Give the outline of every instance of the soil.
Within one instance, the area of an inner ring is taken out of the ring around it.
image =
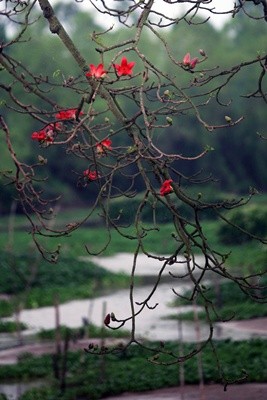
[[[213,384],[204,386],[201,391],[200,386],[187,385],[183,388],[179,387],[161,389],[152,391],[135,393],[123,393],[123,395],[107,397],[103,400],[159,400],[163,399],[166,400],[267,400],[267,384],[258,384],[250,383],[252,384],[229,385],[225,392],[223,386]]]

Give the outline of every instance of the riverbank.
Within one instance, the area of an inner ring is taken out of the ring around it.
[[[56,354],[56,346],[55,342],[38,342],[40,343],[25,344],[14,347],[0,351],[0,365],[11,365],[16,364],[19,360],[19,358],[25,354],[30,354],[37,357],[42,355],[49,354]],[[99,345],[103,345],[103,340],[98,338],[83,339],[70,342],[69,347],[69,351],[73,352],[87,348],[89,344]],[[104,340],[105,346],[115,346],[123,342],[125,340],[121,339],[108,338]],[[65,344],[61,343],[61,348],[63,348]]]
[[[229,385],[226,392],[222,385],[205,385],[202,389],[196,385],[187,385],[183,388],[179,387],[166,388],[162,389],[145,392],[135,393],[131,393],[127,392],[117,396],[106,397],[102,400],[160,400],[169,400],[250,400],[254,399],[261,400],[266,400],[267,396],[267,384],[248,383],[250,384]]]
[[[0,351],[0,365],[5,365],[18,363],[17,362],[20,356],[26,353],[31,354],[35,356],[39,356],[45,354],[52,354],[56,352],[55,342],[38,342],[40,343],[35,343],[18,346],[3,350]],[[257,318],[249,320],[227,322],[228,329],[232,330],[237,332],[244,331],[250,334],[251,338],[266,337],[267,339],[267,317],[263,318]],[[71,341],[69,349],[71,351],[76,351],[80,349],[88,348],[89,343],[101,344],[101,339],[97,338],[88,338],[75,341],[76,342]],[[121,343],[126,339],[118,339],[110,338],[105,340],[105,346],[114,345]],[[216,325],[222,326],[226,323],[220,323]]]

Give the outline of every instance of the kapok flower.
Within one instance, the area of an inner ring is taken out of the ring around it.
[[[92,77],[98,79],[104,78],[106,76],[107,72],[108,71],[104,70],[104,67],[102,63],[101,63],[97,66],[93,65],[95,64],[90,64],[90,71],[85,74],[87,78],[88,77]]]
[[[55,115],[55,118],[61,120],[67,120],[74,119],[76,118],[77,110],[78,109],[67,109],[69,110],[65,110],[61,111]],[[83,113],[84,112],[80,111],[79,116],[83,115]]]
[[[169,180],[165,180],[162,184],[161,188],[160,189],[160,195],[163,196],[164,196],[172,192],[173,190],[172,186],[171,185],[172,181],[173,182],[170,178]]]
[[[84,171],[83,172],[84,177],[88,179],[89,181],[93,181],[99,178],[99,176],[97,172],[96,171],[92,171],[89,169],[88,169]]]
[[[45,131],[46,130],[39,130],[41,131],[36,131],[32,133],[31,138],[34,140],[36,140],[40,142],[52,142],[53,140],[53,138],[47,135]]]
[[[100,155],[106,152],[106,150],[110,150],[112,149],[111,147],[112,141],[110,139],[106,139],[102,141],[96,145],[96,149],[98,154]]]
[[[40,131],[36,131],[32,133],[31,138],[40,142],[43,142],[50,143],[54,141],[54,136],[55,132],[61,129],[61,123],[59,122],[55,122],[57,123],[53,123],[49,124],[41,130]]]
[[[128,62],[127,58],[125,57],[124,56],[121,60],[121,64],[114,64],[114,68],[115,68],[118,75],[119,76],[123,76],[132,75],[132,70],[135,65],[135,62]]]
[[[190,69],[194,69],[199,60],[198,59],[197,57],[196,57],[192,59],[191,58],[190,53],[188,53],[184,56],[183,61],[184,66],[188,67]]]

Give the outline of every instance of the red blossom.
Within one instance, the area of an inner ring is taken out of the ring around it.
[[[55,122],[57,123],[53,123],[49,124],[41,130],[40,131],[36,131],[32,133],[31,138],[40,142],[43,142],[50,143],[54,141],[54,135],[56,130],[60,130],[61,128],[61,123]]]
[[[61,122],[55,122],[48,125],[49,128],[54,130],[55,131],[59,131],[61,130],[63,126]]]
[[[36,141],[42,142],[47,141],[48,137],[45,131],[43,130],[39,130],[41,131],[36,131],[32,133],[31,138],[34,140],[38,140]],[[50,139],[51,142],[52,140],[52,138],[48,138]]]
[[[69,110],[64,110],[57,113],[55,117],[60,120],[65,120],[76,119],[77,109],[67,109]],[[83,113],[84,112],[80,111],[79,116],[83,115]]]
[[[190,64],[191,59],[190,54],[191,53],[186,53],[186,54],[183,59],[183,63],[185,66],[189,66]]]
[[[110,324],[111,318],[110,314],[107,314],[105,318],[104,319],[104,324],[107,326]]]
[[[198,59],[197,57],[196,57],[192,59],[191,58],[190,53],[188,53],[184,56],[183,61],[184,66],[188,67],[190,69],[194,69],[199,60]]]
[[[90,71],[85,74],[87,78],[88,77],[92,77],[97,79],[104,78],[106,76],[107,72],[108,71],[104,70],[104,67],[102,63],[101,63],[97,66],[93,65],[95,64],[90,64]]]
[[[161,188],[160,189],[160,195],[163,196],[164,196],[172,192],[173,190],[172,186],[171,185],[172,181],[173,182],[170,178],[169,180],[165,180],[162,184]]]
[[[96,149],[98,154],[106,153],[105,152],[106,150],[110,150],[113,148],[111,147],[112,141],[110,139],[106,139],[102,141],[96,145]]]
[[[114,68],[116,69],[118,76],[123,76],[132,75],[132,70],[135,64],[135,62],[128,62],[127,58],[125,57],[124,56],[121,60],[121,64],[114,64]]]
[[[85,176],[89,181],[93,181],[99,178],[99,176],[97,172],[95,171],[91,171],[90,169],[86,169],[88,170],[83,171],[84,178]]]

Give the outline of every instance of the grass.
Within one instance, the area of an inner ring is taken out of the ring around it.
[[[123,251],[132,253],[136,250],[138,243],[137,239],[128,239],[122,236],[114,229],[108,232],[104,227],[86,227],[78,229],[69,236],[64,236],[60,238],[50,238],[40,237],[41,244],[48,247],[51,251],[56,249],[59,244],[62,250],[59,252],[67,258],[75,258],[88,255],[85,246],[91,251],[97,253],[104,249],[102,255],[107,256]],[[203,223],[203,231],[211,247],[221,253],[230,254],[227,260],[227,264],[231,266],[256,266],[256,260],[259,260],[259,253],[262,253],[262,246],[259,242],[254,241],[238,246],[222,245],[218,240],[219,221],[209,221],[205,220]],[[143,240],[144,246],[146,251],[158,254],[171,254],[177,249],[177,242],[173,237],[174,229],[172,224],[158,225],[158,230],[149,230]],[[13,242],[16,244],[13,248],[13,254],[19,255],[27,253],[38,253],[33,243],[31,235],[18,230],[14,232]],[[7,248],[6,234],[0,231],[0,250],[5,251]],[[133,228],[124,228],[122,231],[124,235],[135,235]],[[105,248],[109,240],[109,233],[111,234],[111,240],[108,248]],[[151,229],[151,226],[145,224],[147,229]]]
[[[71,339],[80,338],[85,338],[86,336],[90,338],[129,338],[129,332],[125,330],[121,329],[115,330],[99,327],[91,323],[87,325],[89,326],[84,326],[80,328],[76,329],[67,327],[62,325],[60,327],[60,335],[62,339],[68,335]],[[56,336],[56,331],[53,329],[46,330],[42,329],[37,335],[40,340],[47,340],[54,341]]]

